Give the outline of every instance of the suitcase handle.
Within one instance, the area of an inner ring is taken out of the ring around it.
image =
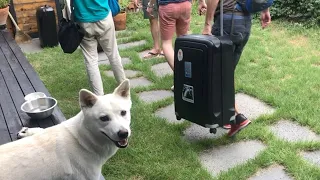
[[[220,0],[220,35],[223,36],[223,4],[224,0]]]
[[[220,0],[220,36],[223,36],[224,23],[223,22],[223,6],[224,0]],[[232,18],[231,27],[230,35],[234,34],[233,33],[234,19],[233,15],[234,17],[234,13],[235,9],[234,7],[232,14]]]

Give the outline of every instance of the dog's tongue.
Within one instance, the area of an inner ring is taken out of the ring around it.
[[[123,139],[125,140],[120,140],[119,143],[122,147],[123,146],[127,145],[127,141],[128,143],[127,139]]]

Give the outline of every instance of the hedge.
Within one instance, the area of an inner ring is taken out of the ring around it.
[[[280,18],[284,18],[290,21],[301,22],[304,24],[309,26],[320,25],[320,0],[276,0],[273,5],[271,9],[272,18],[275,19]]]

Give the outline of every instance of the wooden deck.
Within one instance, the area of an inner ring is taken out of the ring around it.
[[[52,126],[66,120],[58,106],[55,109],[51,116],[43,120],[36,120],[30,119],[30,117],[20,109],[21,106],[24,102],[24,96],[33,92],[42,92],[51,97],[50,94],[37,74],[24,55],[20,48],[14,40],[9,32],[5,30],[6,31],[0,31],[0,145],[17,139],[17,133],[23,126],[28,127],[40,127],[44,128]]]

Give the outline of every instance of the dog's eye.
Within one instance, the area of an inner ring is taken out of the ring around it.
[[[124,110],[121,111],[121,116],[125,116],[127,112]]]
[[[107,115],[105,116],[100,117],[100,120],[104,122],[109,121],[111,120],[109,116]]]

